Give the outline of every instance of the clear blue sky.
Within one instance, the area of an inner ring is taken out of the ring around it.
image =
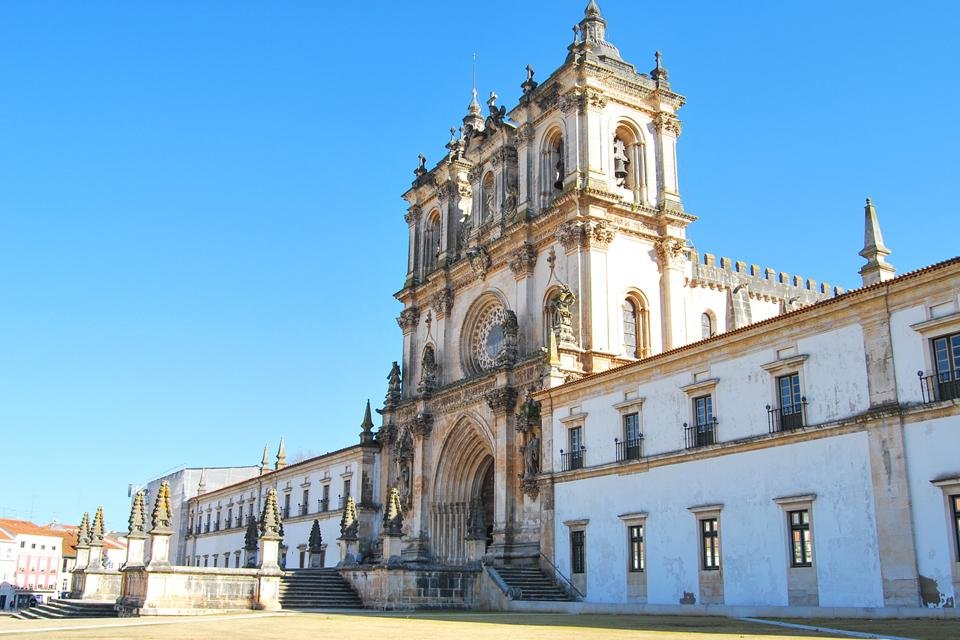
[[[320,453],[356,442],[365,398],[382,401],[390,361],[400,358],[399,305],[392,297],[404,279],[407,235],[401,194],[408,186],[420,151],[434,164],[469,101],[472,51],[479,53],[479,92],[495,91],[512,108],[529,62],[541,80],[560,64],[586,0],[507,4],[433,2],[231,2],[7,2],[0,5],[0,422],[4,465],[0,515],[76,521],[82,512],[105,504],[108,526],[125,528],[128,482],[140,483],[173,467],[257,464],[263,445],[285,435],[289,452]],[[699,249],[850,287],[857,286],[864,196],[874,197],[894,265],[902,272],[957,254],[958,46],[959,2],[669,2],[602,0],[609,38],[642,72],[651,68],[655,49],[661,49],[675,89],[688,97],[679,149],[682,193],[688,209],[700,217],[690,234]]]

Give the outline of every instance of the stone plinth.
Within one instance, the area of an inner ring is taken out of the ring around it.
[[[441,566],[409,567],[363,566],[353,568],[341,569],[340,573],[359,593],[366,607],[384,609],[407,609],[411,608],[448,609],[475,609],[480,599],[481,580],[479,568],[453,568]]]
[[[201,613],[211,610],[225,611],[259,609],[271,609],[276,595],[263,607],[258,597],[261,587],[261,573],[256,569],[236,569],[172,566],[161,569],[135,568],[122,571],[123,583],[118,605],[121,615],[179,615]],[[279,571],[276,576],[269,576],[271,584],[274,580],[279,587]]]
[[[382,556],[384,564],[393,564],[401,561],[402,551],[402,541],[400,536],[385,534],[382,538]]]
[[[79,594],[70,594],[75,598],[94,601],[103,601],[114,600],[121,595],[121,575],[117,570],[95,569],[88,569],[82,572],[82,587]]]
[[[356,565],[359,552],[359,542],[355,539],[338,539],[338,543],[340,550],[340,561],[338,566],[349,566]]]

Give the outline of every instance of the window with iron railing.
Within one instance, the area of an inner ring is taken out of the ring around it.
[[[584,456],[585,448],[583,445],[583,433],[581,425],[568,429],[568,433],[569,451],[565,453],[563,449],[560,450],[561,456],[561,464],[563,472],[582,468],[584,465]]]
[[[923,393],[924,402],[942,401],[960,398],[960,332],[932,339],[931,344],[933,352],[934,373],[925,376],[923,371],[918,371]]]
[[[329,498],[325,499],[318,499],[318,511],[322,513],[329,510]]]
[[[639,414],[635,412],[623,415],[623,430],[624,440],[615,439],[615,444],[617,460],[619,462],[630,460],[638,460],[642,455],[642,444],[643,436],[640,430]]]
[[[691,425],[684,423],[685,448],[690,449],[711,445],[717,443],[717,418],[713,415],[712,402],[712,396],[707,395],[693,398],[693,411],[695,422]]]

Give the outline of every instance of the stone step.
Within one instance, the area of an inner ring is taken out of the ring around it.
[[[495,569],[500,577],[510,588],[515,589],[519,592],[518,600],[543,601],[569,601],[573,599],[550,577],[542,573],[539,569],[532,567],[504,567]]]

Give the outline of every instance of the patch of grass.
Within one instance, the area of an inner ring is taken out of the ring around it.
[[[960,640],[960,620],[926,619],[819,619],[815,620],[797,619],[784,619],[786,622],[853,631],[878,634],[884,634],[921,640]]]

